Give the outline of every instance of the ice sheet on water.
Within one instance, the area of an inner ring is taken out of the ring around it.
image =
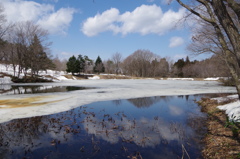
[[[56,93],[38,94],[10,95],[1,95],[0,100],[14,100],[39,97],[43,98],[39,101],[40,106],[29,107],[4,108],[0,108],[0,122],[3,122],[18,118],[23,118],[27,117],[47,115],[65,111],[78,107],[82,105],[87,104],[94,102],[101,101],[124,99],[155,96],[185,95],[195,94],[214,93],[232,93],[236,92],[234,87],[224,87],[220,85],[215,81],[182,81],[160,80],[147,79],[143,80],[73,80],[63,81],[56,83],[51,83],[51,85],[62,86],[71,86],[90,87],[94,87],[98,89],[90,89],[78,91]],[[49,84],[43,83],[41,85],[47,85]],[[105,93],[98,93],[103,92]]]

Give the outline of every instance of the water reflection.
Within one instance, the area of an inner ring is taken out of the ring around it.
[[[60,86],[42,85],[2,85],[2,87],[0,89],[0,94],[27,94],[44,93],[62,92],[74,91],[77,90],[94,89],[92,88],[86,87],[68,86]]]
[[[141,98],[129,99],[127,100],[134,105],[139,108],[145,107],[149,107],[154,104],[158,102],[163,98],[165,99],[167,97],[145,97]]]
[[[180,158],[184,155],[183,145],[191,158],[202,158],[200,153],[202,146],[200,140],[206,131],[203,127],[202,123],[206,116],[200,112],[199,107],[192,101],[197,97],[191,96],[185,98],[174,96],[172,97],[154,97],[123,100],[99,102],[77,108],[70,111],[52,115],[30,118],[14,120],[6,123],[0,124],[0,158],[87,158],[167,158]]]

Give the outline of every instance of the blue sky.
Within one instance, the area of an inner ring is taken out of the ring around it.
[[[180,58],[184,58],[189,54],[186,50],[186,45],[190,42],[191,36],[190,30],[180,23],[176,24],[187,12],[179,4],[173,1],[169,6],[164,0],[77,0],[0,0],[4,6],[6,18],[9,22],[13,22],[30,20],[35,22],[45,29],[49,31],[49,41],[52,41],[51,49],[53,56],[57,55],[61,58],[68,58],[73,55],[88,55],[91,59],[95,60],[98,55],[104,60],[111,58],[114,53],[118,52],[122,54],[124,58],[131,54],[138,49],[145,49],[163,57],[169,57],[175,60]],[[195,59],[199,57],[190,57],[190,59]]]

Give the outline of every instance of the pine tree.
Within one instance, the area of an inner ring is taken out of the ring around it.
[[[185,65],[187,65],[191,63],[188,56],[187,56],[185,61]]]
[[[95,62],[94,71],[95,72],[99,73],[98,74],[105,71],[105,68],[101,59],[100,56],[98,56]]]
[[[84,72],[85,70],[85,60],[82,55],[78,55],[77,64],[78,62],[77,66],[78,65],[79,72]]]
[[[73,73],[71,74],[74,75],[74,73],[80,72],[79,71],[78,66],[79,62],[78,64],[76,57],[73,55],[74,56],[70,57],[67,63],[67,70],[65,71]]]
[[[27,69],[30,68],[31,70],[31,76],[32,76],[38,72],[44,64],[45,60],[47,57],[46,53],[44,52],[43,47],[37,35],[34,35],[33,41],[29,47],[28,51],[25,55],[24,61],[26,70]]]

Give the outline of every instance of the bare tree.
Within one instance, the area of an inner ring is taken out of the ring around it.
[[[116,74],[122,73],[121,67],[120,67],[122,60],[122,54],[117,52],[114,54],[113,53],[112,60],[114,64],[114,69]]]
[[[194,15],[200,19],[202,24],[207,25],[211,30],[208,32],[202,30],[199,32],[200,34],[192,39],[201,44],[201,40],[210,41],[211,45],[205,43],[204,47],[200,45],[202,48],[195,47],[195,49],[199,49],[199,52],[204,53],[208,52],[215,53],[221,53],[221,54],[227,65],[234,80],[239,97],[240,99],[240,84],[239,80],[240,64],[240,37],[239,18],[240,6],[239,1],[235,0],[193,0],[193,5],[188,5],[181,0],[177,0],[178,3],[189,11]]]
[[[4,9],[4,8],[2,4],[0,2],[0,39],[2,39],[2,38],[5,34],[7,30],[8,27],[6,27],[6,23],[7,21],[4,14],[3,15]]]
[[[159,75],[160,63],[158,59],[154,59],[151,63],[151,73],[153,77],[155,77]]]
[[[154,59],[158,59],[159,57],[159,56],[153,53],[148,50],[137,50],[132,54],[127,57],[124,61],[123,63],[124,69],[124,73],[132,76],[143,77],[148,77],[152,76],[151,64]]]
[[[225,61],[221,60],[218,55],[213,55],[212,57],[201,61],[197,61],[191,62],[192,63],[185,66],[184,65],[182,72],[183,70],[184,77],[197,77],[201,78],[212,77],[229,77],[230,75],[230,74],[226,65],[225,66]]]
[[[15,25],[14,28],[11,33],[11,42],[16,48],[16,52],[15,56],[17,57],[11,57],[13,58],[17,58],[18,62],[17,61],[18,67],[18,78],[20,74],[23,71],[26,77],[26,75],[28,70],[31,69],[31,75],[37,74],[40,69],[46,70],[45,69],[49,66],[50,66],[51,62],[49,59],[51,54],[47,52],[49,51],[48,45],[49,47],[49,43],[47,40],[48,33],[39,26],[35,24],[32,22],[26,21],[28,22],[20,22]]]
[[[6,51],[7,42],[5,38],[4,40],[4,37],[7,33],[11,29],[13,25],[7,24],[7,21],[3,12],[4,12],[4,8],[2,4],[0,2],[0,61],[4,60],[5,61],[6,61],[6,57],[7,55],[5,51]]]
[[[159,72],[160,76],[164,77],[168,76],[169,70],[169,64],[166,58],[161,58],[159,64],[160,62],[159,68]]]
[[[54,69],[57,71],[65,71],[66,70],[66,66],[67,60],[66,59],[60,60],[58,56],[55,56],[52,60],[55,67]]]
[[[111,74],[115,72],[115,71],[114,67],[115,68],[114,64],[112,60],[106,60],[108,61],[104,61],[103,63],[105,67],[105,72],[109,74]]]

